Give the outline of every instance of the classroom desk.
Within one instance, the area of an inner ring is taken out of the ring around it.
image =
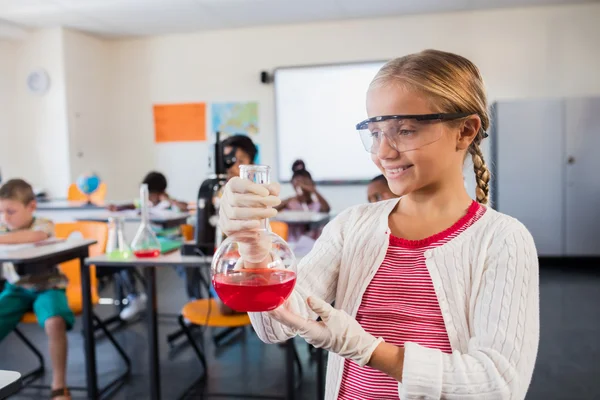
[[[81,201],[55,200],[51,200],[49,201],[38,201],[37,206],[37,210],[46,211],[69,211],[90,210],[94,210],[103,209],[106,207],[102,204],[88,204],[87,202]]]
[[[125,260],[112,260],[105,255],[88,258],[85,262],[86,266],[93,265],[97,268],[108,267],[139,267],[143,269],[146,282],[148,301],[147,322],[149,357],[149,369],[150,399],[155,400],[161,399],[159,350],[158,337],[156,274],[156,267],[163,267],[182,266],[194,268],[209,268],[212,261],[212,256],[184,256],[177,252],[153,258],[143,259],[136,258]],[[94,336],[91,332],[85,332],[87,346],[86,368],[88,372],[88,396],[93,399],[97,393],[96,366]],[[286,346],[286,365],[290,366],[287,376],[287,389],[286,398],[293,399],[295,390],[293,361],[294,353],[290,346]],[[91,315],[91,304],[89,299],[84,299],[83,313],[89,319]],[[85,285],[89,286],[89,272],[85,277],[88,281]]]
[[[21,387],[21,374],[17,372],[0,370],[0,400],[5,399],[19,391]]]
[[[83,303],[90,306],[88,311],[91,311],[91,290],[89,269],[85,264],[85,260],[89,255],[89,246],[98,243],[94,240],[84,240],[70,240],[52,244],[34,245],[30,247],[21,247],[15,250],[7,250],[4,247],[0,254],[0,265],[4,262],[10,262],[16,265],[26,266],[30,264],[37,264],[42,263],[53,264],[57,264],[79,258],[81,267],[81,284]],[[91,312],[83,315],[83,322],[84,334],[86,337],[93,336],[94,329]],[[93,341],[85,341],[85,345],[86,353],[94,353],[94,348],[90,349],[90,345],[94,346]],[[90,381],[90,372],[93,372],[95,381],[95,368],[93,371],[88,369],[87,371],[88,385]],[[97,391],[94,397],[89,398],[97,399]]]
[[[88,255],[88,247],[97,243],[95,240],[79,239],[55,242],[35,244],[25,247],[21,245],[16,245],[16,250],[10,250],[10,245],[3,246],[0,252],[0,264],[4,262],[10,262],[16,265],[21,265],[26,266],[30,264],[37,264],[41,263],[48,264],[58,264],[75,259],[80,259],[83,263]]]
[[[139,267],[144,269],[144,275],[146,280],[148,301],[147,320],[150,376],[149,380],[150,386],[150,399],[156,400],[161,399],[159,353],[158,342],[157,302],[156,283],[156,267],[183,266],[196,268],[210,265],[213,257],[189,256],[183,256],[179,253],[173,253],[166,255],[162,255],[156,258],[149,259],[111,260],[105,255],[85,259],[86,268],[94,264],[96,268],[109,267]],[[98,392],[97,379],[96,375],[95,339],[93,334],[87,332],[85,340],[92,343],[87,347],[86,368],[88,372],[88,395],[89,399],[95,399]],[[90,299],[85,299],[83,306],[83,315],[89,318],[92,310]],[[89,282],[89,272],[86,277]]]
[[[138,223],[142,221],[140,216],[130,212],[113,212],[105,211],[103,212],[77,216],[74,218],[78,221],[85,221],[108,222],[109,218],[114,217],[122,217],[125,223],[130,222]],[[171,213],[165,216],[157,215],[153,215],[150,212],[150,222],[155,225],[157,225],[164,229],[167,229],[180,226],[186,223],[190,214],[186,213]]]
[[[273,219],[279,221],[287,223],[289,225],[304,225],[308,224],[313,225],[323,225],[329,222],[331,216],[327,213],[322,213],[306,211],[293,211],[283,210],[278,213]]]

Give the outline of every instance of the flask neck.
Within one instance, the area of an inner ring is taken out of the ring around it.
[[[240,168],[240,176],[242,179],[249,180],[255,183],[262,185],[267,185],[271,183],[271,167],[264,165],[241,165]],[[260,223],[258,230],[265,231],[270,231],[269,219],[263,219],[259,221]]]
[[[140,197],[141,223],[145,225],[149,225],[149,192],[147,184],[142,184],[140,188]]]

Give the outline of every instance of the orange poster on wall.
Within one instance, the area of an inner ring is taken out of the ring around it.
[[[155,130],[155,143],[173,142],[192,141],[206,141],[206,103],[187,103],[185,104],[154,105],[153,109]]]

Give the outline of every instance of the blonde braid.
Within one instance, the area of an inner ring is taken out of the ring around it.
[[[475,177],[477,185],[476,192],[476,198],[478,203],[485,205],[489,204],[489,190],[490,172],[485,162],[483,154],[477,141],[474,141],[469,148],[469,152],[472,156],[472,161],[473,161]]]

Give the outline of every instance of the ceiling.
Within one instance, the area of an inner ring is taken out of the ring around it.
[[[57,27],[61,26],[79,30],[105,37],[118,37],[137,36],[267,25],[401,15],[468,10],[590,2],[598,0],[16,0],[15,0],[0,0],[0,37],[17,38],[24,35],[28,28]]]

